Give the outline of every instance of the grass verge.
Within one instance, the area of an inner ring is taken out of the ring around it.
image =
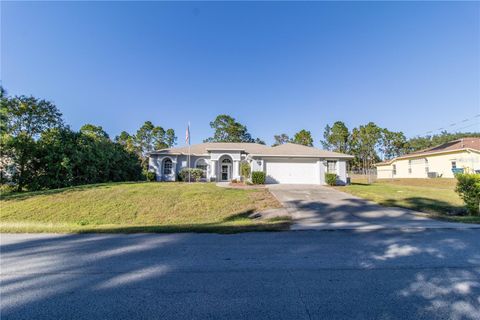
[[[372,184],[361,183],[353,181],[351,185],[339,188],[339,190],[373,201],[383,206],[408,208],[417,211],[428,213],[430,217],[438,219],[456,222],[471,223],[480,223],[480,217],[464,215],[465,211],[463,201],[454,190],[455,186],[455,179],[397,179],[395,180],[379,180]]]
[[[230,233],[252,231],[272,231],[289,229],[290,217],[285,217],[268,220],[255,220],[248,217],[251,213],[281,206],[278,202],[266,189],[237,190],[217,187],[210,183],[144,183],[116,183],[92,185],[38,192],[1,195],[0,200],[0,232],[51,232],[55,233],[116,232],[124,233],[143,232],[205,232]]]

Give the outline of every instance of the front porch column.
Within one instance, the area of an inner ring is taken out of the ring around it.
[[[232,179],[240,179],[239,170],[239,161],[235,160],[234,162],[233,160]]]
[[[217,165],[217,161],[215,160],[211,160],[210,170],[211,169],[210,177],[211,181],[212,179],[216,181],[217,180],[216,177]]]
[[[172,167],[173,177],[173,181],[177,181],[177,157],[175,157],[172,162]]]

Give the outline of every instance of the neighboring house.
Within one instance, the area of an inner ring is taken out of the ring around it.
[[[376,164],[377,170],[377,178],[381,179],[392,178],[420,178],[435,177],[454,178],[454,172],[472,171],[476,171],[480,170],[480,138],[465,138],[456,140],[431,148],[419,151]]]
[[[266,183],[316,184],[325,184],[325,172],[331,172],[338,175],[338,183],[343,185],[346,181],[346,161],[354,157],[349,155],[327,151],[301,145],[288,143],[274,147],[253,143],[203,143],[190,146],[190,152],[188,146],[184,147],[165,149],[152,152],[149,158],[149,170],[156,172],[158,181],[175,181],[181,169],[189,167],[187,162],[189,151],[191,156],[190,168],[201,168],[204,172],[204,180],[209,181],[227,181],[240,178],[240,162],[245,161],[249,163],[252,171],[262,171],[266,173]]]

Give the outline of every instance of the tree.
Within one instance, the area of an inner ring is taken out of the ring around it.
[[[421,150],[429,148],[449,142],[455,140],[467,137],[480,137],[480,132],[468,132],[462,133],[458,132],[454,133],[449,133],[443,130],[440,134],[432,135],[428,135],[424,137],[416,137],[412,138],[407,141],[407,146],[408,152],[412,152]]]
[[[351,149],[354,155],[355,155],[354,166],[361,168],[363,170],[370,169],[376,161],[380,161],[376,150],[380,147],[380,142],[382,129],[372,122],[371,122],[366,125],[362,125],[357,128],[354,128],[352,132]]]
[[[54,104],[48,101],[25,96],[16,96],[12,98],[7,97],[2,87],[1,109],[2,125],[1,139],[0,144],[2,148],[2,158],[7,158],[13,163],[15,168],[13,172],[12,181],[17,184],[17,190],[21,191],[29,180],[33,179],[36,172],[32,169],[36,160],[35,156],[36,150],[36,141],[41,133],[52,128],[60,128],[63,126],[62,115]]]
[[[291,141],[290,137],[287,134],[283,133],[282,134],[276,135],[274,135],[274,139],[275,141],[273,145],[271,146],[276,146],[281,145],[287,143]]]
[[[142,160],[142,165],[146,170],[148,163],[148,154],[155,150],[164,149],[172,146],[176,143],[176,139],[175,133],[173,129],[169,129],[166,131],[160,126],[154,126],[151,121],[146,121],[137,131],[133,138],[134,144],[134,149]],[[127,139],[129,137],[123,137]]]
[[[73,131],[68,128],[55,128],[44,131],[38,141],[37,158],[33,170],[38,174],[27,184],[28,190],[58,188],[76,185],[117,181],[132,181],[141,179],[141,168],[139,158],[133,153],[126,151],[124,147],[118,143],[113,142],[102,134],[93,136],[89,130]],[[82,129],[99,127],[87,125]]]
[[[176,144],[177,138],[173,129],[168,129],[166,130],[165,139],[165,143],[169,148],[173,147]]]
[[[350,133],[348,129],[344,123],[340,121],[336,121],[331,128],[328,124],[325,128],[324,133],[324,141],[322,141],[322,145],[328,150],[344,153],[348,152]]]
[[[128,152],[132,152],[132,153],[136,152],[135,145],[134,137],[129,134],[128,132],[124,131],[122,131],[119,136],[118,135],[115,139],[115,141],[125,148]]]
[[[215,120],[210,123],[211,128],[214,129],[214,133],[213,137],[208,138],[203,141],[205,142],[256,142],[248,132],[247,127],[238,122],[232,117],[228,115],[223,114],[217,116]]]
[[[402,155],[406,152],[407,148],[407,143],[406,138],[402,132],[396,132],[390,131],[385,128],[381,130],[381,148],[383,155],[384,159],[391,159]]]
[[[93,138],[98,139],[109,139],[109,135],[105,132],[101,126],[97,126],[90,124],[84,124],[80,129],[80,133],[90,136]]]
[[[304,129],[302,129],[302,130],[296,133],[292,141],[294,143],[312,147],[313,145],[313,139],[311,135],[311,132]]]
[[[263,140],[259,138],[255,138],[254,142],[258,144],[266,145],[265,141],[263,141]]]

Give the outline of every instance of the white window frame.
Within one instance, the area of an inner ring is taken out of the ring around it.
[[[163,166],[162,164],[163,174],[165,175],[169,175],[173,174],[173,161],[169,158],[167,158],[163,160]],[[169,164],[170,165],[168,169],[167,164]],[[167,170],[169,170],[168,174],[167,171]]]
[[[197,169],[201,169],[203,172],[202,178],[207,178],[207,176],[209,165],[207,160],[203,158],[200,158],[195,161],[195,168]],[[206,164],[199,164],[200,161],[202,161]]]
[[[337,161],[333,160],[327,160],[327,173],[332,173],[336,174],[337,172]],[[331,170],[330,165],[331,164],[333,164],[333,170]]]

